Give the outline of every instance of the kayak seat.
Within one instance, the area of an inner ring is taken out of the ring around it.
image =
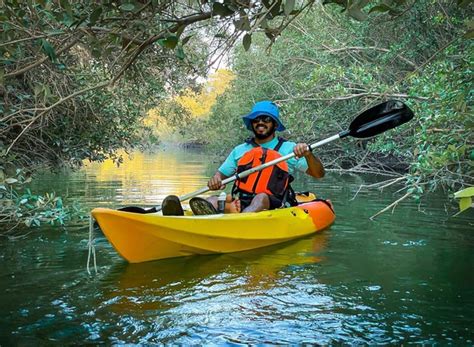
[[[120,211],[135,213],[144,214],[152,213],[156,213],[157,211],[156,207],[148,208],[148,209],[140,207],[134,206],[128,206],[117,209]]]
[[[218,212],[214,206],[208,201],[205,199],[199,197],[195,197],[190,200],[189,204],[194,215],[206,215],[217,214]]]
[[[297,204],[299,204],[313,201],[317,198],[315,194],[310,192],[295,192],[295,197]]]
[[[162,212],[164,216],[183,216],[184,212],[179,199],[177,196],[173,195],[169,195],[163,200],[162,205]]]

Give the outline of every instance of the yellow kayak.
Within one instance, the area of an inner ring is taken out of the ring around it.
[[[189,215],[181,216],[164,216],[158,213],[148,214],[133,213],[103,208],[97,208],[92,211],[92,215],[109,241],[121,256],[131,263],[136,263],[160,259],[200,254],[225,253],[243,251],[271,245],[302,237],[327,228],[334,222],[335,215],[329,202],[322,200],[316,200],[292,207],[253,213],[219,214],[200,216]]]

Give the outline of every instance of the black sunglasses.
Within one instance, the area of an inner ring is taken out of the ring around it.
[[[255,118],[250,122],[255,123],[257,123],[261,121],[265,123],[268,123],[273,122],[273,118],[270,116],[259,116]]]

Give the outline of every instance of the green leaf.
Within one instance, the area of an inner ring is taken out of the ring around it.
[[[179,46],[176,51],[176,55],[178,59],[183,60],[185,59],[185,54],[182,46]]]
[[[122,4],[119,8],[123,11],[127,12],[131,12],[135,10],[135,5],[131,3],[124,3],[126,4]]]
[[[50,59],[52,62],[56,61],[57,57],[55,51],[55,50],[51,44],[45,39],[41,39],[40,41],[41,43],[41,47],[46,54]]]
[[[62,8],[63,7],[66,10],[69,15],[69,16],[73,16],[72,9],[70,4],[68,0],[60,0],[60,4]]]
[[[269,28],[268,21],[267,17],[263,17],[265,18],[261,19],[260,24],[260,28],[266,29]]]
[[[221,3],[216,2],[214,3],[213,4],[213,12],[216,14],[221,16],[222,17],[230,16],[231,15],[235,12],[223,4]]]
[[[7,178],[5,181],[6,183],[12,185],[10,184],[14,184],[18,182],[18,180],[14,178]]]
[[[180,41],[182,41],[182,45],[188,44],[186,43],[195,35],[190,35],[185,37]]]
[[[177,45],[179,40],[177,35],[171,35],[163,39],[158,40],[158,43],[162,46],[169,49],[174,49]]]
[[[463,38],[469,39],[473,39],[474,37],[474,30],[470,29],[472,30],[468,30],[463,36]]]
[[[56,208],[63,208],[63,202],[61,197],[57,197],[55,200]]]
[[[186,27],[186,25],[180,25],[177,29],[175,35],[176,33],[176,35],[178,38],[181,37],[181,36],[184,31]]]
[[[249,17],[243,17],[234,21],[234,25],[238,30],[243,31],[250,31],[251,28],[249,19],[247,18]]]
[[[368,16],[366,13],[364,13],[358,5],[352,5],[348,10],[348,12],[349,16],[359,21],[363,21],[367,20]]]
[[[102,13],[102,7],[98,7],[92,12],[89,18],[89,21],[90,25],[94,25],[99,19]]]
[[[474,195],[474,187],[469,187],[455,193],[454,197],[460,199],[459,204],[460,211],[454,215],[456,216],[470,207],[473,207],[472,198]]]
[[[288,16],[293,12],[295,5],[295,0],[286,0],[284,6],[284,13],[287,17]]]
[[[472,203],[472,198],[470,197],[464,197],[460,199],[459,203],[460,211],[458,212],[462,212],[464,211],[470,207],[471,207]]]
[[[62,17],[61,21],[65,26],[69,28],[73,26],[76,22],[72,16],[71,16],[67,13],[63,13],[63,19]]]
[[[380,4],[373,7],[369,10],[369,14],[375,12],[386,12],[394,10],[389,6],[385,4]]]
[[[251,34],[245,34],[243,38],[243,44],[245,51],[248,51],[251,45],[252,41]]]
[[[323,0],[322,4],[324,5],[331,4],[335,4],[340,6],[346,9],[349,3],[348,0]]]
[[[474,196],[474,187],[469,187],[455,193],[454,197],[457,198],[461,198],[470,197]]]

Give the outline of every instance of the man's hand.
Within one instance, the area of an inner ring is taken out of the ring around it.
[[[322,178],[325,174],[324,168],[319,158],[312,153],[309,149],[309,145],[305,143],[297,143],[294,148],[293,151],[297,158],[301,158],[304,157],[308,165],[308,170],[307,168],[306,173],[313,177],[318,178]]]
[[[304,143],[299,143],[297,144],[296,144],[293,150],[294,153],[296,157],[300,158],[305,157],[307,157],[313,153],[309,150],[309,148],[308,144]]]
[[[208,184],[207,184],[210,190],[223,190],[225,187],[226,186],[222,184],[222,176],[218,171],[208,182]]]

